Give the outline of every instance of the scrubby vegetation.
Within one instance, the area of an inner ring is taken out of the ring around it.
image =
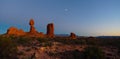
[[[81,43],[81,45],[86,43],[85,40],[74,39],[66,38],[38,38],[38,41],[41,43],[45,42],[43,43],[54,42],[59,42],[63,44],[72,45],[80,45]]]
[[[26,49],[28,50],[24,49],[29,52],[30,51],[32,51],[31,47],[36,49],[36,47],[50,47],[54,46],[56,42],[62,45],[60,45],[60,46],[65,45],[70,46],[74,46],[78,45],[83,46],[81,45],[85,46],[83,45],[88,46],[83,50],[85,51],[80,51],[76,49],[77,50],[66,51],[68,50],[61,52],[56,52],[58,51],[54,52],[56,53],[52,52],[47,53],[49,56],[58,57],[62,59],[79,59],[77,58],[82,59],[105,59],[105,56],[102,49],[100,47],[104,46],[107,47],[117,47],[118,49],[118,55],[120,55],[120,40],[119,38],[115,38],[109,39],[111,38],[107,39],[109,38],[87,38],[89,37],[81,38],[74,39],[66,38],[45,38],[29,37],[23,36],[19,37],[15,36],[10,35],[12,36],[7,36],[1,35],[0,38],[0,59],[13,59],[17,58],[16,55],[20,55],[24,54],[24,52],[20,53],[18,53],[18,51],[17,46],[21,46],[20,45],[24,47],[24,46],[29,47],[29,50],[28,48]],[[56,45],[57,47],[58,50],[59,48],[59,45]]]
[[[1,36],[0,37],[0,59],[15,59],[17,55],[17,47],[15,43],[9,38],[8,38]]]
[[[86,48],[85,49],[85,50],[81,52],[81,51],[78,50],[68,51],[63,52],[53,53],[52,52],[48,54],[51,56],[58,57],[62,59],[105,59],[105,56],[102,50],[103,49],[101,49],[97,47],[88,47]]]
[[[105,56],[102,50],[103,49],[101,49],[97,47],[93,46],[94,47],[89,47],[85,48],[84,52],[83,53],[84,59],[105,59]]]
[[[75,50],[73,51],[68,51],[55,53],[49,53],[50,56],[58,57],[62,59],[83,59],[83,52],[78,51],[80,50]]]

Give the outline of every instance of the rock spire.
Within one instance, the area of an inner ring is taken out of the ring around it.
[[[49,23],[47,26],[47,37],[49,37],[53,38],[54,36],[54,24],[53,23]]]
[[[29,23],[30,27],[30,33],[37,33],[37,32],[34,26],[34,20],[32,19],[31,18]]]

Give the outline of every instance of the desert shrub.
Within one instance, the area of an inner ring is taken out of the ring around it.
[[[95,39],[90,38],[86,39],[84,40],[86,40],[86,44],[89,45],[98,45],[99,39]]]
[[[32,45],[32,43],[34,40],[34,38],[28,37],[17,37],[14,41],[17,43],[15,44],[21,45],[28,46]]]
[[[15,43],[9,38],[4,37],[0,37],[0,59],[12,59],[16,58],[17,51],[17,47]]]
[[[63,38],[53,38],[55,39],[51,39],[57,42],[61,42],[60,43],[72,45],[72,44],[76,45],[75,44],[79,45],[77,44],[85,44],[87,42],[84,40],[75,39]]]
[[[49,42],[59,42],[65,44],[71,45],[74,44],[78,44],[76,45],[81,44],[85,44],[87,42],[84,40],[75,39],[65,38],[38,38],[37,40],[41,43],[48,43],[49,45]]]
[[[39,42],[40,44],[41,42],[42,46],[46,47],[47,46],[52,46],[52,41],[51,43],[52,40],[48,38],[37,38],[37,39]]]
[[[46,38],[38,38],[37,40],[41,43],[42,43],[45,42],[43,43],[50,41],[50,39]]]
[[[52,46],[53,45],[52,42],[45,42],[44,45],[41,46],[47,47],[48,46]]]
[[[97,45],[98,44],[100,46],[111,46],[118,47],[119,49],[120,45],[119,42],[120,44],[120,39],[113,39],[107,38],[105,39],[98,39]]]
[[[82,59],[82,52],[81,52],[78,50],[75,50],[71,51],[59,52],[55,53],[51,52],[48,53],[49,56],[58,57],[61,59]]]
[[[85,49],[84,53],[83,51],[84,59],[105,59],[104,53],[103,52],[100,48],[96,47],[89,47],[85,48]]]
[[[13,40],[16,39],[16,36],[14,35],[10,35],[7,37]]]
[[[24,55],[24,52],[20,51],[18,51],[17,54],[20,55]]]
[[[20,38],[16,39],[18,44],[20,44],[25,45],[29,43],[29,40],[23,37],[18,37]]]

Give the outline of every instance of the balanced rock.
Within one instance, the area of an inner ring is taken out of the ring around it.
[[[70,35],[71,40],[72,39],[76,39],[77,38],[75,33],[71,32]]]
[[[34,20],[32,19],[30,19],[29,25],[34,26]]]
[[[47,37],[53,38],[54,36],[54,25],[55,24],[51,23],[47,25]]]
[[[11,27],[7,30],[7,34],[10,35],[25,35],[25,33],[21,28],[20,30],[15,27]]]
[[[34,20],[32,18],[29,23],[30,27],[30,33],[37,33],[37,32],[34,26]]]

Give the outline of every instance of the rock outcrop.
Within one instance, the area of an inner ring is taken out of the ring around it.
[[[55,24],[51,23],[47,25],[47,37],[53,38],[54,36],[54,25]]]
[[[6,34],[11,35],[21,36],[22,35],[30,37],[47,37],[43,34],[45,33],[39,32],[37,32],[34,26],[34,20],[32,19],[31,18],[29,23],[30,27],[30,31],[28,32],[24,32],[21,28],[20,30],[14,27],[11,27],[8,29]]]
[[[30,27],[30,33],[34,34],[37,33],[37,32],[34,26],[34,20],[32,18],[29,23]]]
[[[45,34],[41,32],[37,32],[34,26],[34,24],[35,24],[33,19],[30,19],[29,26],[30,24],[30,31],[28,32],[24,32],[21,28],[20,30],[14,27],[11,27],[8,29],[6,34],[10,35],[14,35],[21,36],[22,35],[30,37],[36,37],[49,38],[54,38],[55,37],[54,32],[54,24],[53,23],[49,23],[47,26],[47,31],[45,36]],[[71,39],[76,39],[77,38],[75,34],[73,33],[71,33],[70,36]]]
[[[10,35],[25,35],[25,33],[21,28],[20,30],[14,27],[10,27],[7,31],[7,34]]]
[[[75,33],[71,32],[70,35],[71,40],[72,39],[76,39],[77,37]]]

